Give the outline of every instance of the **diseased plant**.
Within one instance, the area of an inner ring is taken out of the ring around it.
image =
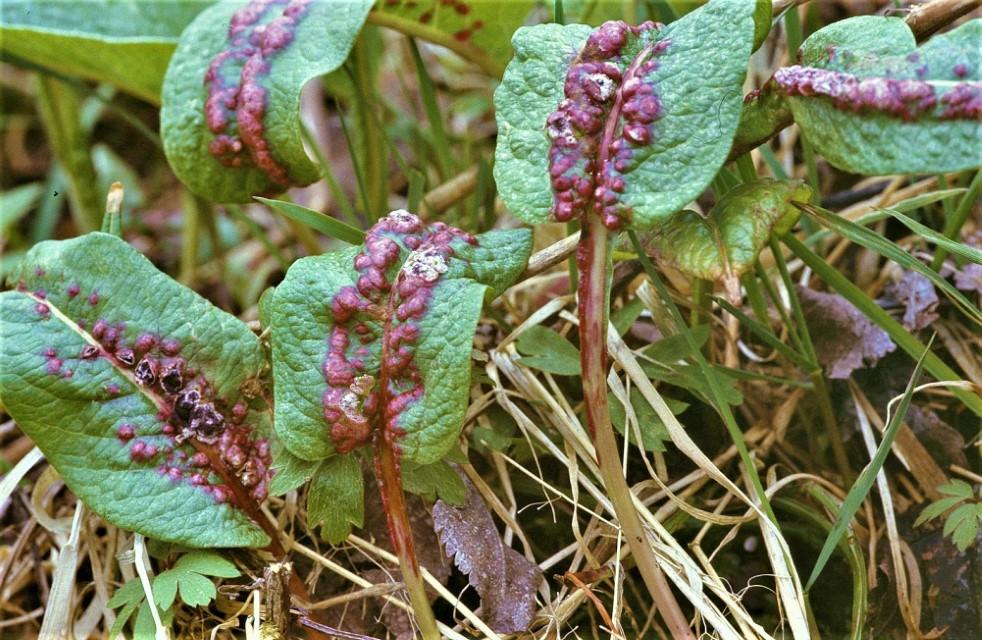
[[[536,325],[517,340],[522,364],[558,375],[582,377],[584,413],[604,487],[651,598],[675,638],[696,637],[670,586],[691,580],[655,550],[625,477],[615,431],[647,451],[660,451],[673,435],[665,423],[688,404],[671,398],[661,414],[637,387],[621,395],[607,390],[612,247],[623,230],[681,330],[648,348],[653,363],[687,361],[685,372],[647,363],[644,375],[686,388],[721,413],[755,493],[748,499],[780,576],[775,589],[788,610],[805,610],[803,591],[760,478],[730,408],[744,397],[701,355],[710,331],[685,327],[647,259],[649,255],[700,283],[720,282],[728,296],[718,304],[766,338],[771,333],[737,308],[762,249],[769,247],[783,269],[779,240],[841,294],[876,305],[832,276],[820,257],[789,233],[802,213],[863,246],[897,260],[895,246],[811,203],[816,181],[758,179],[745,154],[793,122],[829,163],[852,173],[881,174],[955,171],[982,165],[982,61],[978,50],[982,21],[974,20],[918,46],[909,27],[899,18],[857,18],[836,23],[807,38],[792,64],[743,97],[748,58],[771,30],[771,1],[713,0],[672,23],[522,26],[534,2],[272,0],[235,3],[152,3],[127,19],[82,8],[72,18],[15,0],[0,7],[4,54],[33,65],[114,85],[161,106],[162,145],[175,174],[195,196],[218,202],[245,202],[318,180],[322,167],[306,153],[300,93],[310,80],[332,74],[347,84],[366,150],[355,163],[366,233],[299,206],[260,198],[278,211],[356,246],[284,264],[285,278],[258,303],[263,335],[164,274],[121,238],[118,211],[106,216],[101,232],[34,246],[13,270],[0,301],[0,395],[3,405],[81,500],[110,523],[149,537],[196,548],[253,547],[286,557],[283,535],[262,511],[263,500],[307,484],[307,523],[333,544],[344,540],[365,514],[363,463],[374,470],[392,542],[419,629],[426,640],[440,638],[415,552],[405,492],[437,495],[440,537],[476,588],[494,631],[513,634],[528,627],[540,572],[502,543],[472,484],[461,481],[452,465],[469,401],[472,342],[481,312],[522,274],[533,248],[529,230],[472,233],[388,206],[387,165],[403,160],[396,145],[388,145],[374,100],[365,25],[380,25],[445,46],[502,81],[494,96],[498,133],[494,179],[507,208],[528,224],[560,222],[581,227],[576,254],[579,344]],[[208,575],[234,577],[238,570],[212,552],[190,551],[153,579],[148,596],[139,580],[123,585],[108,604],[121,608],[114,633],[136,614],[137,635],[169,624],[178,592],[188,605],[205,604],[216,594]],[[51,77],[42,84],[42,106],[52,129],[65,132],[53,145],[67,167],[78,229],[96,229],[91,158],[72,156],[72,144],[85,137],[75,115],[78,96]],[[801,308],[832,295],[788,288],[804,337],[795,352],[774,337],[771,346],[807,373],[830,432],[836,433],[820,359],[808,337]],[[958,380],[947,365],[884,313],[863,308],[877,326],[876,360],[897,343],[938,380]],[[922,512],[921,522],[961,503],[944,525],[963,549],[973,539],[980,519],[972,488],[955,483],[941,488],[949,496]],[[808,583],[816,580],[887,455],[887,445],[850,494]],[[499,606],[509,573],[518,574],[521,616]],[[831,363],[826,378],[848,377],[864,360],[858,350],[849,361]],[[946,283],[940,287],[967,317],[979,317],[965,296]],[[684,208],[709,186],[717,202],[707,214]],[[968,216],[973,186],[946,226],[950,236]],[[432,99],[425,106],[435,138],[445,137]],[[980,416],[982,403],[965,388],[952,391]],[[711,625],[726,624],[713,605],[695,605]],[[289,585],[295,598],[310,600],[299,574]],[[419,201],[421,184],[409,171],[409,202]],[[791,617],[791,631],[802,638],[810,631],[803,620]],[[310,616],[301,617],[313,634],[330,631]],[[627,414],[645,417],[637,442]],[[448,153],[443,149],[438,174],[448,179]],[[836,450],[843,475],[850,478],[846,454]],[[93,64],[79,65],[78,50],[92,53]],[[910,268],[929,278],[935,271],[917,263]],[[162,622],[151,620],[154,603],[164,611]]]

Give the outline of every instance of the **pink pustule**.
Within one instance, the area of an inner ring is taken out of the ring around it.
[[[564,98],[546,121],[546,133],[550,139],[549,172],[554,195],[553,216],[557,221],[568,221],[582,217],[591,211],[602,217],[606,226],[617,229],[625,223],[631,212],[620,200],[625,183],[621,175],[631,170],[636,148],[650,145],[654,137],[653,123],[662,116],[661,104],[648,77],[659,67],[656,57],[670,45],[670,38],[646,45],[631,59],[624,59],[624,50],[630,40],[659,29],[660,25],[649,21],[635,28],[617,20],[604,23],[591,34],[576,60],[569,68],[564,84]]]
[[[939,96],[937,92],[940,88],[927,81],[879,77],[861,79],[851,74],[837,71],[798,66],[793,66],[776,71],[773,79],[777,86],[790,96],[822,96],[830,98],[836,109],[856,113],[874,112],[896,117],[908,122],[916,120],[923,116],[932,116],[943,120],[952,119],[977,120],[982,112],[982,82],[960,82]]]
[[[123,443],[127,443],[135,437],[135,427],[131,424],[126,423],[117,428],[117,439]]]
[[[423,395],[422,378],[413,360],[416,345],[420,334],[417,321],[424,317],[433,289],[450,266],[454,242],[478,243],[473,236],[439,222],[426,229],[416,216],[402,210],[393,212],[374,226],[366,236],[365,249],[354,258],[353,266],[359,274],[356,286],[342,287],[330,302],[335,324],[329,336],[322,372],[328,387],[322,396],[323,414],[336,450],[345,453],[370,442],[376,431],[398,429],[399,415]],[[373,353],[366,345],[376,341],[365,321],[363,313],[385,326],[380,362],[374,365],[366,361]],[[401,262],[402,252],[396,237],[412,251],[402,264],[392,284],[388,273]],[[364,375],[365,370],[378,372],[374,375]]]
[[[306,13],[312,0],[253,0],[234,13],[230,22],[227,48],[212,59],[204,78],[207,95],[205,106],[206,123],[215,136],[209,145],[209,152],[223,164],[232,167],[254,166],[276,184],[286,187],[292,183],[287,168],[276,159],[267,140],[264,122],[268,101],[267,82],[272,58],[292,43],[300,21]]]
[[[35,313],[45,319],[49,316],[50,312],[50,308],[46,303],[37,302],[33,308]]]
[[[80,291],[80,286],[76,283],[72,283],[67,287],[66,294],[69,299],[73,299],[79,295]]]
[[[100,296],[99,293],[93,291],[88,297],[88,303],[92,306],[97,306],[100,300]]]

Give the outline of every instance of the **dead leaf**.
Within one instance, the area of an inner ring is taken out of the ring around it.
[[[886,309],[899,306],[905,308],[901,323],[907,331],[914,331],[922,329],[928,326],[940,316],[935,312],[939,300],[933,284],[923,275],[914,271],[907,271],[900,280],[891,284],[884,289],[883,297],[877,301],[880,306]]]
[[[481,598],[482,617],[495,632],[503,634],[519,633],[528,629],[536,610],[535,598],[537,589],[543,578],[542,573],[536,565],[514,550],[504,545],[490,513],[478,493],[465,475],[460,474],[468,490],[463,506],[453,507],[438,499],[433,508],[434,525],[449,557],[453,557],[456,565],[469,579]]]
[[[954,283],[959,290],[966,291],[974,291],[982,295],[982,265],[970,263],[965,265],[962,269],[955,272]]]
[[[814,343],[818,359],[829,379],[846,379],[856,369],[866,366],[874,366],[881,357],[894,350],[896,346],[885,331],[874,325],[857,309],[840,295],[820,292],[798,286],[796,290],[799,297],[809,333]]]

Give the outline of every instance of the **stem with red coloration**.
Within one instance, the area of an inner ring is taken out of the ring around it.
[[[388,526],[395,553],[399,560],[404,583],[422,636],[426,640],[440,640],[441,636],[425,589],[416,554],[407,511],[396,445],[388,441],[383,433],[376,431],[374,444],[375,456],[375,469]]]
[[[582,376],[586,420],[595,449],[601,476],[622,531],[656,607],[660,612],[675,640],[694,640],[689,624],[660,569],[633,501],[633,495],[621,470],[619,451],[610,420],[607,399],[606,373],[607,369],[608,277],[609,234],[600,216],[588,215],[583,218],[582,233],[577,250],[577,262],[579,270],[578,305]]]

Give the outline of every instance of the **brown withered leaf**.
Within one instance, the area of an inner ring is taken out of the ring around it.
[[[938,296],[932,283],[923,275],[914,271],[907,271],[900,280],[891,284],[884,289],[882,298],[877,301],[883,308],[903,307],[902,325],[908,331],[917,331],[928,326],[939,317],[935,310],[939,302]]]
[[[808,330],[814,343],[818,359],[829,379],[846,379],[855,370],[864,366],[873,366],[884,355],[894,350],[896,346],[885,331],[874,325],[857,309],[840,295],[820,292],[799,286],[796,290],[801,303]]]
[[[462,474],[460,475],[467,487],[467,493],[464,505],[455,507],[438,500],[433,507],[434,525],[449,558],[453,557],[456,565],[467,577],[480,596],[482,617],[493,630],[502,634],[518,633],[527,629],[534,617],[536,591],[543,577],[538,567],[513,549],[504,545],[490,513],[470,481]]]

